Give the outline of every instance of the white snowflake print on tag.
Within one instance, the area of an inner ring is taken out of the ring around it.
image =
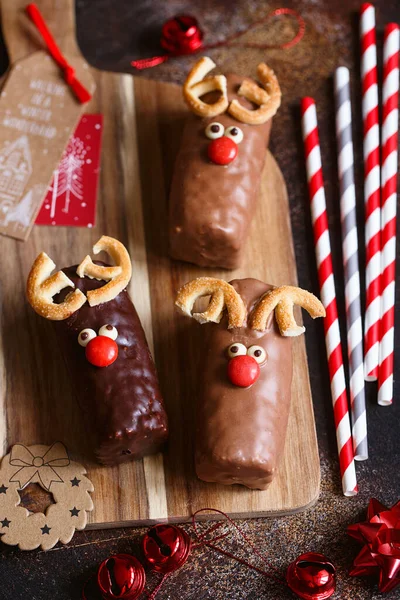
[[[84,114],[81,119],[64,152],[59,165],[53,172],[53,179],[49,187],[41,208],[35,222],[40,225],[86,227],[92,228],[95,224],[97,192],[99,179],[102,132],[102,114]]]
[[[23,227],[28,227],[36,210],[38,199],[42,197],[45,192],[46,186],[38,184],[34,184],[30,189],[28,185],[32,172],[32,162],[29,144],[28,137],[24,135],[18,138],[13,142],[6,141],[0,151],[0,223],[5,226],[16,224]]]
[[[53,182],[50,188],[52,198],[50,212],[50,217],[54,218],[57,206],[57,199],[65,195],[62,211],[68,215],[72,199],[83,201],[82,165],[83,166],[87,152],[83,141],[78,137],[73,136],[70,141],[63,155],[58,169],[54,171],[54,175]]]
[[[0,151],[0,179],[1,221],[6,220],[7,213],[14,208],[24,191],[32,172],[32,162],[28,139],[25,135],[12,142],[6,141]]]

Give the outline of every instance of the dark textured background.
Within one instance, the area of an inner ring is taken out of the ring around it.
[[[351,69],[354,106],[354,127],[360,234],[362,234],[362,169],[361,122],[357,14],[360,3],[355,0],[328,2],[321,0],[305,0],[284,4],[298,9],[307,22],[306,36],[301,44],[287,51],[269,50],[220,49],[208,52],[223,69],[234,69],[243,74],[251,74],[261,58],[271,64],[278,75],[284,96],[283,105],[274,121],[271,148],[284,174],[289,192],[293,233],[300,286],[314,290],[318,290],[301,139],[299,101],[303,95],[313,95],[317,102],[326,190],[339,301],[342,316],[344,311],[341,257],[340,224],[335,147],[333,89],[332,75],[336,66],[345,65]],[[298,554],[310,550],[326,553],[337,566],[338,590],[334,597],[343,600],[373,600],[380,597],[374,581],[348,577],[347,571],[359,547],[345,535],[347,525],[364,518],[367,502],[373,495],[390,506],[400,497],[399,452],[399,428],[400,404],[397,398],[399,387],[395,385],[394,407],[382,408],[376,405],[376,385],[367,384],[370,460],[357,465],[360,493],[353,499],[344,498],[341,493],[335,438],[322,327],[312,327],[307,334],[307,347],[322,468],[322,486],[320,499],[314,508],[300,515],[272,520],[264,519],[242,521],[242,527],[257,546],[282,571]],[[78,38],[83,54],[97,68],[131,72],[130,59],[156,54],[159,29],[166,17],[185,12],[195,14],[203,25],[207,41],[221,39],[260,18],[279,5],[258,0],[242,1],[204,0],[200,2],[177,0],[76,0]],[[0,600],[65,600],[79,597],[82,584],[99,562],[113,552],[131,552],[138,555],[138,544],[144,528],[78,532],[68,546],[59,546],[46,553],[39,551],[26,553],[4,546],[0,547]],[[279,588],[260,575],[208,550],[197,550],[187,564],[166,583],[158,597],[162,600],[167,598],[232,600],[247,599],[285,600],[293,597],[290,592]],[[192,59],[184,57],[147,71],[142,75],[181,83]],[[269,24],[243,38],[266,43],[281,40],[293,31],[292,23],[279,21]],[[400,3],[395,0],[376,1],[379,42],[381,46],[384,23],[400,18]],[[399,589],[386,597],[392,600],[400,597]],[[360,235],[360,258],[363,265],[363,239]],[[158,579],[153,575],[149,575],[150,586]]]

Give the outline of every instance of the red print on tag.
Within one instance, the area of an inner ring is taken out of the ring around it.
[[[102,115],[93,115],[85,114],[81,119],[65,150],[58,167],[53,174],[53,179],[36,220],[36,224],[46,225],[93,227],[95,224],[97,189],[98,185],[102,129]]]

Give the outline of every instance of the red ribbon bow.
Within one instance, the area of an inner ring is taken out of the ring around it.
[[[388,592],[394,590],[400,583],[400,501],[393,505],[390,509],[375,499],[371,499],[369,504],[366,522],[354,524],[348,527],[348,534],[355,539],[363,544],[363,547],[355,559],[349,575],[353,576],[379,575],[379,592]]]
[[[304,20],[295,10],[288,8],[280,8],[271,12],[264,18],[251,24],[247,29],[234,34],[223,41],[203,46],[203,33],[195,17],[188,15],[179,15],[165,22],[162,28],[160,44],[168,53],[166,54],[132,61],[130,65],[139,70],[153,67],[166,61],[172,57],[192,54],[200,51],[204,51],[224,46],[248,47],[252,48],[265,49],[278,48],[287,49],[297,44],[303,38],[305,31],[305,24]],[[292,16],[297,20],[298,26],[298,30],[295,36],[289,41],[277,45],[246,42],[233,45],[232,42],[254,28],[266,22],[275,17],[280,17],[283,16]]]
[[[76,96],[80,103],[87,103],[92,97],[88,90],[83,86],[75,76],[75,71],[72,65],[69,64],[67,60],[58,47],[42,16],[38,7],[33,3],[26,6],[26,11],[42,36],[45,43],[50,54],[54,60],[60,67],[63,71],[65,80]]]

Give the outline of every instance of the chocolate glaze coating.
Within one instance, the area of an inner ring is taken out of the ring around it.
[[[271,315],[265,332],[257,332],[245,326],[239,329],[227,330],[227,316],[217,325],[209,324],[210,336],[207,341],[204,369],[202,373],[203,389],[199,400],[197,414],[196,469],[198,477],[205,481],[226,484],[242,484],[253,489],[266,489],[275,475],[284,447],[291,397],[292,365],[292,338],[280,336],[275,317]],[[268,355],[261,367],[259,379],[249,388],[237,387],[230,383],[227,374],[228,359],[226,350],[234,342],[242,343],[248,348],[255,344],[263,347]],[[250,313],[261,296],[273,287],[255,279],[244,279],[231,282],[243,299]]]
[[[242,250],[254,212],[259,190],[271,128],[272,120],[262,125],[249,125],[241,123],[226,113],[213,118],[201,118],[192,114],[188,117],[175,165],[170,195],[170,216],[169,227],[170,253],[173,258],[195,263],[200,266],[234,269],[240,264]],[[238,156],[227,166],[216,165],[207,158],[207,148],[210,141],[205,134],[206,126],[212,122],[219,122],[225,127],[234,126],[242,128],[244,139],[238,146]],[[244,78],[234,75],[227,75],[229,101],[237,97],[243,105],[249,108],[252,104],[235,94]]]
[[[156,371],[139,318],[128,294],[124,289],[114,300],[91,308],[88,303],[66,320],[53,322],[64,358],[78,396],[78,400],[89,431],[93,432],[95,443],[95,453],[99,461],[104,464],[114,464],[137,458],[159,451],[168,434],[167,417],[159,387]],[[91,327],[97,334],[101,326],[109,323],[118,329],[117,343],[119,352],[116,361],[107,367],[98,368],[90,364],[85,357],[85,348],[78,344],[78,334],[83,329]],[[63,270],[79,289],[85,292],[103,286],[104,282],[86,278],[80,278],[76,273],[76,265]],[[60,301],[70,290],[64,290],[56,300]]]

